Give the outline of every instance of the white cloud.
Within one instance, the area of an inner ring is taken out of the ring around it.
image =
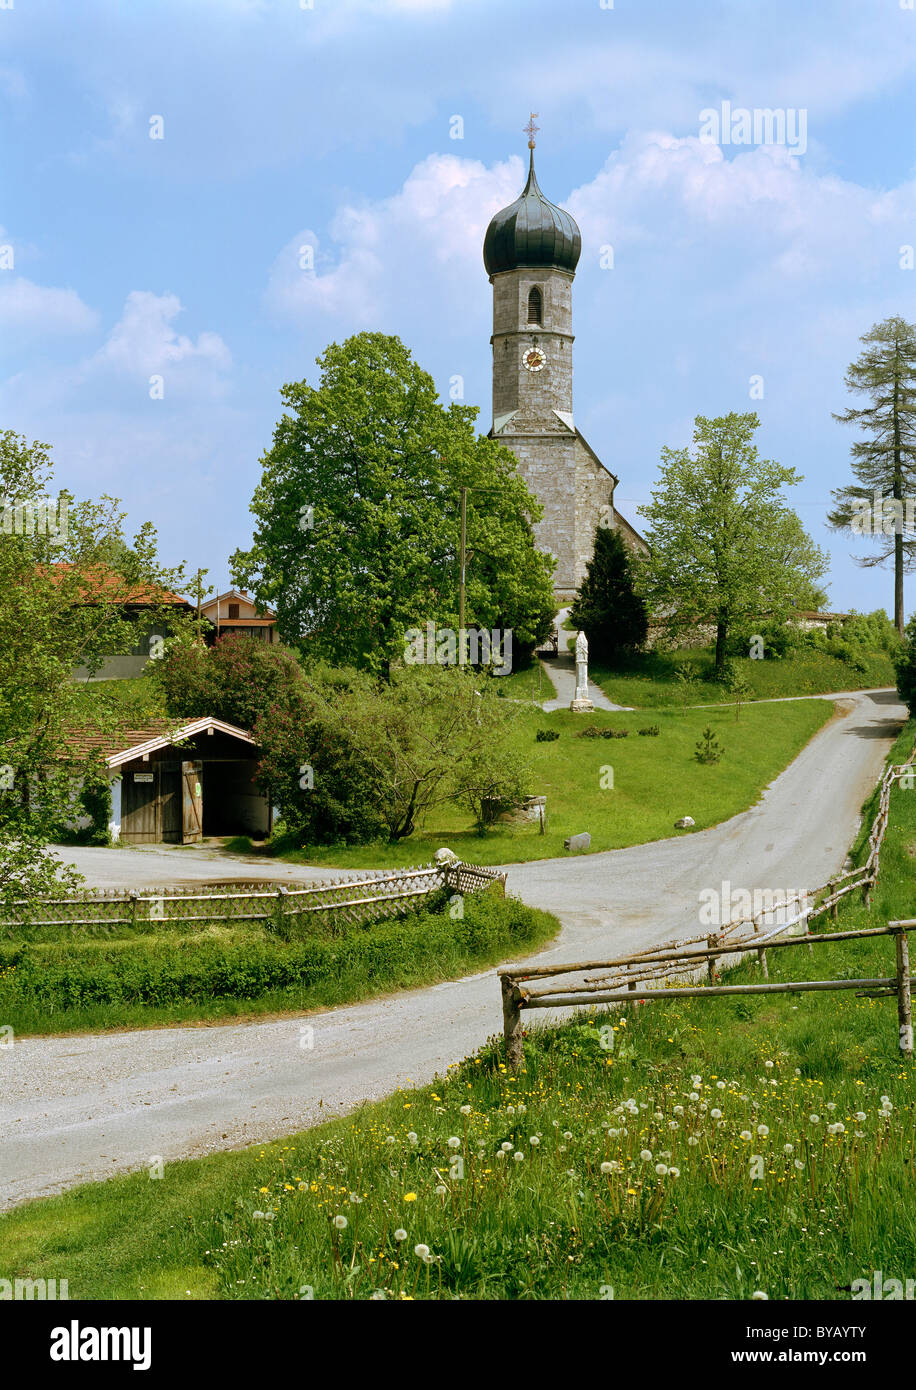
[[[96,326],[98,316],[80,297],[74,290],[42,286],[22,277],[0,279],[0,326],[21,335],[41,335],[84,333]]]
[[[489,170],[483,163],[450,155],[430,155],[414,168],[398,194],[359,206],[348,204],[339,209],[330,226],[330,239],[336,250],[327,252],[318,236],[309,229],[293,237],[277,258],[270,273],[265,302],[274,314],[303,322],[318,314],[340,317],[349,329],[373,326],[407,296],[439,299],[456,304],[463,303],[468,272],[473,266],[482,273],[481,252],[484,231],[493,213],[517,197],[524,181],[523,162],[515,156]],[[314,248],[314,269],[299,268],[303,246]]]
[[[87,365],[92,368],[109,366],[127,375],[146,376],[177,367],[202,365],[214,371],[223,371],[231,365],[231,356],[223,340],[215,333],[202,331],[195,341],[176,332],[172,322],[183,309],[178,297],[173,294],[156,295],[150,292],[135,290],[128,295],[121,318],[112,330],[106,342]]]

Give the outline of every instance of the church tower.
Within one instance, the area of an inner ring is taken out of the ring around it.
[[[555,593],[560,608],[572,601],[593,552],[596,526],[622,524],[623,536],[633,544],[645,544],[613,509],[615,477],[599,461],[575,427],[573,412],[573,369],[572,286],[581,251],[581,234],[571,215],[548,200],[539,187],[534,167],[534,117],[527,127],[530,155],[528,180],[518,200],[494,216],[484,237],[484,262],[493,290],[493,422],[490,436],[507,445],[518,457],[520,472],[544,508],[544,516],[534,529],[538,545],[556,556]]]

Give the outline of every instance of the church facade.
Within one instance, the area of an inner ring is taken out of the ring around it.
[[[572,288],[582,243],[579,228],[569,213],[551,203],[540,190],[534,170],[534,142],[531,138],[529,178],[519,199],[493,217],[484,240],[484,262],[493,290],[493,420],[490,435],[515,452],[521,474],[544,508],[543,518],[534,528],[538,546],[556,556],[555,594],[559,608],[571,603],[593,553],[596,529],[600,525],[615,527],[633,548],[645,550],[645,541],[614,507],[615,475],[602,463],[576,427],[573,411],[573,337]]]

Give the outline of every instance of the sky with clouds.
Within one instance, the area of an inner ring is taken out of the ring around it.
[[[689,443],[694,416],[757,409],[760,451],[805,475],[791,497],[809,531],[831,552],[830,607],[868,609],[891,604],[891,575],[852,563],[856,543],[825,531],[830,488],[848,481],[852,431],[831,418],[848,404],[842,378],[869,326],[892,313],[915,319],[916,273],[902,248],[916,244],[916,3],[906,0],[513,0],[0,0],[0,249],[0,336],[0,425],[52,444],[59,483],[86,497],[108,491],[124,499],[132,526],[153,520],[167,560],[203,566],[225,588],[230,553],[250,540],[249,502],[279,411],[282,382],[316,378],[315,358],[326,344],[365,328],[400,334],[446,398],[455,375],[489,429],[491,294],[480,251],[489,217],[516,197],[525,179],[527,113],[538,111],[538,177],[546,194],[577,217],[584,241],[574,294],[576,424],[620,481],[616,500],[633,523],[656,478],[661,447]],[[746,108],[804,113],[803,142],[742,144],[704,138],[702,111]]]

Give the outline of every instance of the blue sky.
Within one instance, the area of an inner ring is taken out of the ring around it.
[[[578,219],[584,243],[575,290],[576,423],[619,480],[618,504],[633,522],[657,475],[660,448],[688,443],[694,415],[757,409],[760,451],[806,475],[791,499],[814,537],[831,551],[830,607],[869,609],[891,603],[891,575],[852,564],[853,542],[823,529],[830,488],[848,480],[851,431],[831,418],[847,404],[842,377],[869,326],[892,313],[915,318],[916,271],[901,268],[901,246],[916,244],[916,86],[916,10],[905,0],[622,0],[376,0],[86,0],[0,0],[0,243],[13,247],[13,267],[0,271],[0,424],[52,444],[59,482],[80,495],[122,496],[132,525],[154,521],[167,559],[208,567],[220,588],[228,584],[228,554],[250,540],[249,502],[278,413],[281,383],[316,376],[314,360],[326,344],[368,327],[400,335],[446,394],[456,374],[485,431],[490,426],[490,294],[480,249],[488,218],[523,185],[527,112],[539,112],[538,171],[542,189]],[[714,145],[700,139],[701,111],[722,105],[806,112],[807,147]],[[314,271],[299,268],[299,248],[314,247]],[[163,399],[150,399],[150,376],[163,377]],[[614,246],[614,269],[602,269],[599,251]],[[763,377],[763,399],[749,398],[753,376]],[[162,117],[163,139],[149,139],[152,118]]]

